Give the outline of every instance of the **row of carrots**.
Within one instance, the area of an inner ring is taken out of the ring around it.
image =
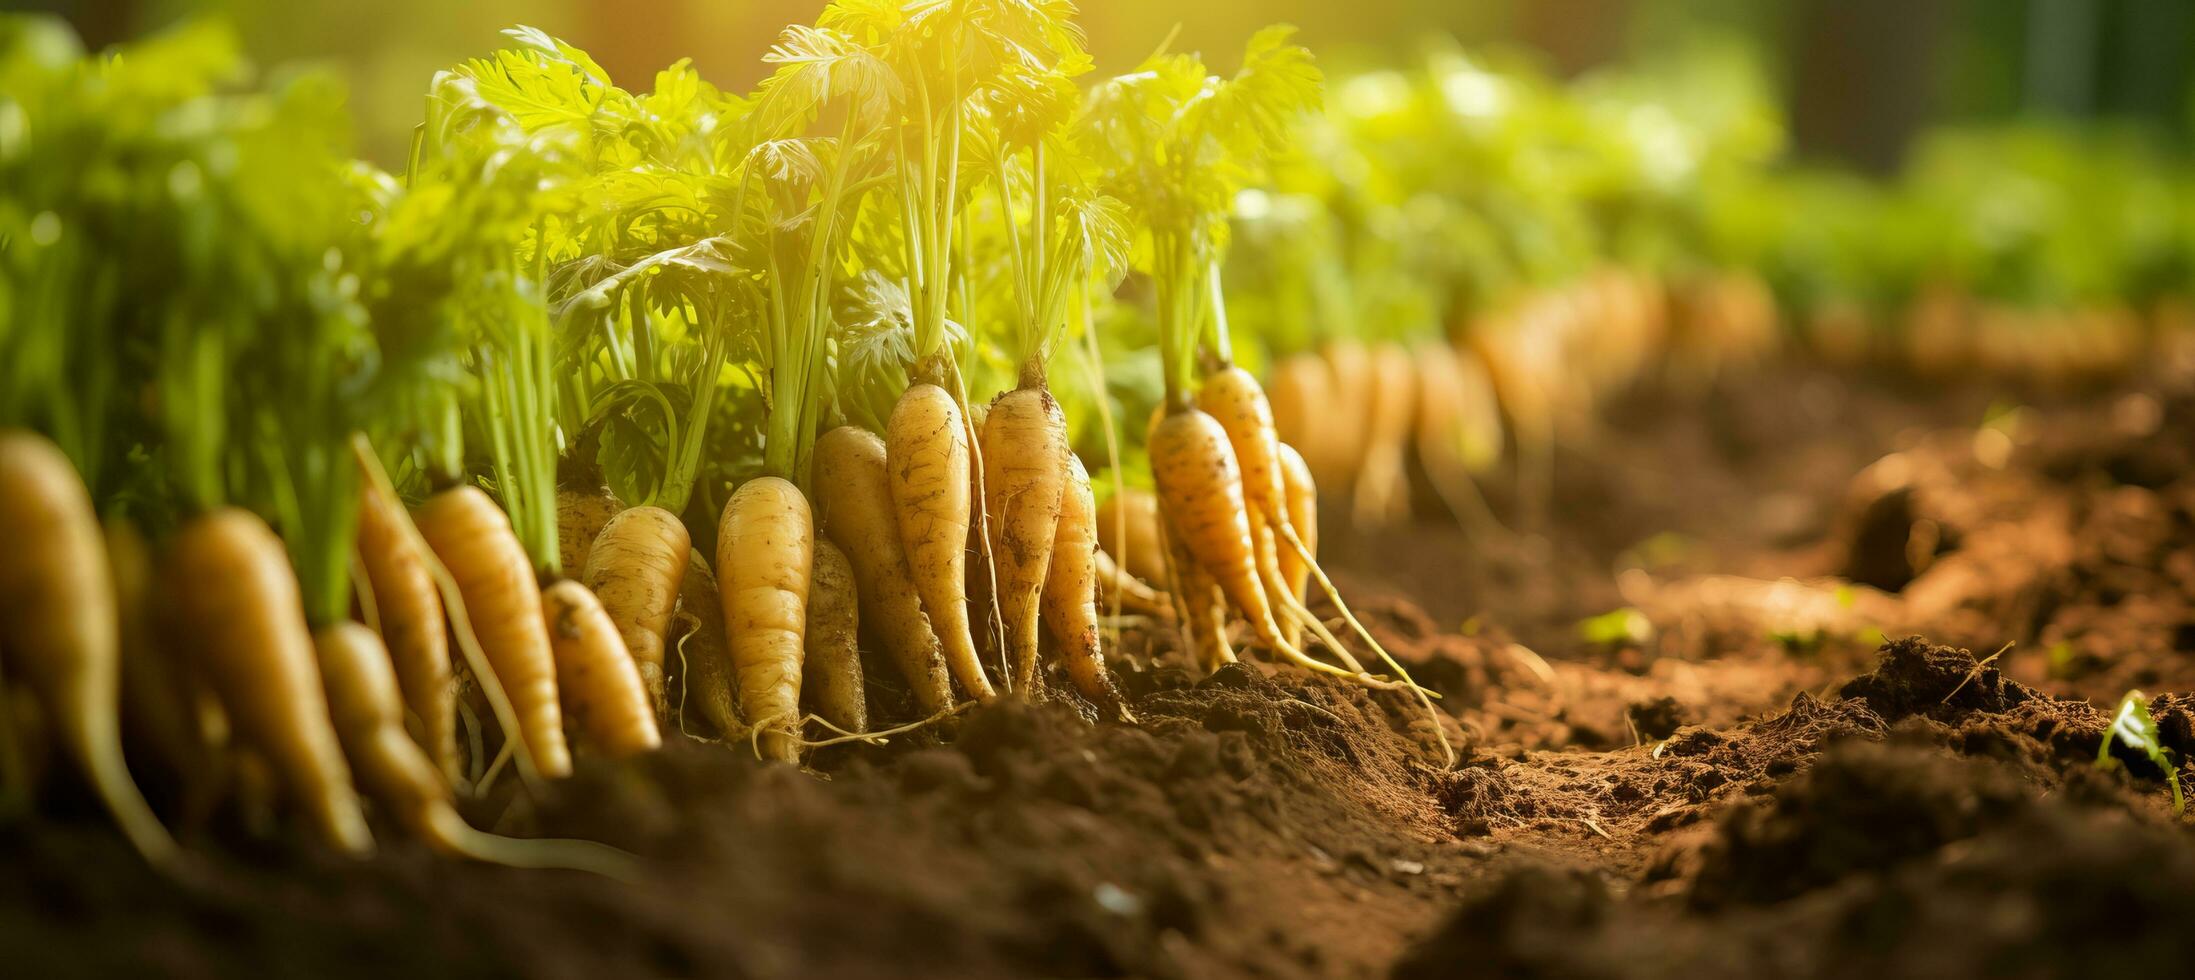
[[[2047,311],[1984,303],[1941,289],[1918,299],[1897,325],[1877,324],[1855,309],[1816,310],[1793,330],[1760,279],[1737,272],[1669,286],[1633,270],[1608,267],[1574,284],[1528,294],[1503,312],[1478,316],[1450,339],[1366,344],[1345,336],[1325,342],[1318,350],[1283,356],[1272,367],[1275,420],[1284,441],[1303,448],[1310,474],[1345,497],[1355,527],[1380,527],[1408,521],[1413,463],[1451,514],[1474,530],[1499,527],[1482,490],[1505,462],[1517,469],[1519,506],[1534,506],[1546,490],[1545,456],[1558,430],[1577,438],[1592,432],[1600,404],[1650,378],[1681,392],[1750,368],[1794,346],[1834,366],[1930,379],[1967,377],[2060,387],[2132,377],[2154,369],[2186,371],[2195,364],[2195,320],[2180,302],[2162,301],[2146,314],[2122,308]],[[1155,579],[1160,569],[1146,564],[1135,571]]]
[[[753,738],[763,756],[792,761],[806,744],[798,730],[811,718],[846,736],[873,736],[858,645],[863,620],[886,648],[926,722],[958,710],[953,684],[975,702],[1037,689],[1035,655],[993,678],[975,658],[959,559],[967,542],[952,489],[971,487],[961,427],[948,422],[941,438],[907,450],[930,465],[897,465],[877,434],[844,425],[819,440],[819,515],[791,485],[765,477],[745,484],[726,507],[714,575],[675,516],[650,506],[619,509],[597,528],[572,506],[582,577],[539,585],[503,511],[474,485],[452,486],[406,509],[362,437],[355,442],[364,484],[356,546],[358,620],[308,628],[282,542],[256,514],[231,508],[194,517],[155,555],[126,521],[100,522],[69,461],[43,437],[17,430],[0,435],[0,527],[17,556],[0,567],[0,648],[34,694],[38,715],[5,725],[18,759],[41,728],[79,765],[140,851],[161,864],[177,856],[121,760],[123,727],[194,794],[217,792],[219,778],[271,779],[327,845],[355,855],[372,848],[359,790],[399,826],[442,851],[490,860],[620,871],[618,855],[580,842],[516,841],[476,832],[457,814],[455,793],[480,781],[477,732],[469,761],[458,737],[462,675],[497,717],[515,719],[507,746],[530,779],[570,775],[573,736],[608,760],[657,750],[663,725],[686,727],[688,713],[725,739]],[[1204,669],[1236,659],[1225,637],[1226,603],[1249,609],[1259,640],[1313,670],[1349,673],[1298,653],[1302,628],[1325,629],[1301,610],[1316,541],[1317,499],[1301,455],[1274,439],[1257,382],[1236,368],[1205,385],[1206,399],[1270,454],[1267,528],[1291,539],[1288,557],[1253,557],[1250,531],[1217,507],[1244,498],[1240,449],[1213,416],[1197,409],[1174,416],[1192,433],[1164,471],[1204,482],[1164,481],[1174,513],[1202,514],[1198,532],[1175,534],[1158,509],[1116,513],[1109,537],[1141,567],[1154,554],[1171,596],[1123,574],[1097,545],[1101,524],[1084,466],[1053,436],[1063,468],[1041,580],[1029,586],[1001,569],[1000,612],[1026,614],[1013,592],[1035,599],[1053,651],[1075,689],[1115,719],[1133,721],[1101,654],[1098,601],[1183,621]],[[1004,394],[984,415],[983,442],[994,473],[1038,469],[1008,440],[1016,394]],[[952,624],[959,674],[949,669],[938,622]],[[1014,529],[994,516],[996,540],[1012,542]],[[665,696],[674,677],[684,692],[675,710]],[[1291,626],[1284,636],[1266,610],[1278,607]],[[914,408],[918,432],[940,431]],[[910,552],[944,558],[917,566]],[[933,606],[924,594],[959,596]]]
[[[404,179],[341,158],[339,101],[306,81],[271,94],[228,94],[234,43],[222,32],[187,28],[112,57],[79,55],[50,21],[0,20],[0,108],[26,118],[24,150],[0,158],[36,195],[0,201],[0,226],[26,245],[0,265],[0,360],[51,367],[41,382],[0,392],[0,529],[17,547],[0,569],[0,654],[36,709],[7,719],[8,760],[33,756],[40,731],[67,750],[141,853],[165,866],[180,858],[121,755],[174,776],[189,823],[231,799],[280,798],[328,848],[361,855],[375,846],[368,806],[397,828],[453,855],[624,873],[627,857],[584,842],[508,840],[468,827],[456,805],[510,768],[527,784],[569,776],[577,752],[614,760],[658,750],[673,727],[795,763],[809,746],[931,726],[974,702],[1052,697],[1047,664],[1104,717],[1133,720],[1103,657],[1099,594],[1173,618],[1202,668],[1233,661],[1229,618],[1284,661],[1431,702],[1390,659],[1396,679],[1372,674],[1304,603],[1311,583],[1347,612],[1316,563],[1314,494],[1252,374],[1229,363],[1216,275],[1227,200],[1317,98],[1319,73],[1283,28],[1259,33],[1235,77],[1212,76],[1195,56],[1163,53],[1085,96],[1070,80],[1088,67],[1070,4],[838,4],[779,38],[775,73],[751,99],[722,95],[677,64],[644,96],[618,90],[583,51],[524,28],[512,48],[439,75]],[[1063,336],[1120,282],[1139,233],[1181,248],[1154,279],[1176,301],[1162,340],[1178,367],[1148,433],[1165,594],[1120,573],[1098,548],[1096,503],[1045,371]],[[648,497],[595,523],[560,513],[559,473],[604,471]],[[979,408],[969,375],[1003,351],[1014,367],[1010,387]],[[866,696],[873,685],[905,690],[914,716],[880,728]],[[1000,237],[1014,261],[973,269],[961,253],[976,234]],[[861,636],[876,640],[887,677],[864,677]],[[10,766],[4,789],[29,792],[28,767]],[[1179,183],[1226,181],[1181,200]],[[634,451],[652,421],[670,435]],[[959,165],[963,140],[989,170]],[[1008,339],[967,332],[979,316]],[[1312,658],[1306,632],[1338,663]]]

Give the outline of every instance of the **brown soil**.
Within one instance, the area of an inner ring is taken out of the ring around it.
[[[2195,845],[2157,767],[2124,748],[2095,764],[2116,700],[2134,686],[2149,692],[2163,742],[2185,760],[2195,740],[2195,402],[2161,387],[2011,400],[1999,392],[1892,385],[1784,367],[1707,395],[1638,397],[1609,411],[1610,426],[1558,460],[1556,492],[1542,529],[1472,543],[1431,510],[1405,530],[1327,534],[1337,579],[1381,638],[1445,698],[1437,734],[1407,699],[1248,663],[1195,679],[1174,667],[1169,634],[1131,630],[1121,668],[1138,725],[1090,724],[1071,702],[977,710],[951,736],[827,750],[813,775],[759,764],[727,746],[683,740],[633,766],[589,765],[570,783],[502,808],[501,830],[607,839],[647,859],[637,883],[448,863],[385,831],[382,855],[354,864],[222,818],[187,836],[201,862],[178,881],[144,872],[78,791],[55,779],[36,816],[0,824],[0,961],[7,976],[266,975],[695,976],[1850,977],[2164,974],[2195,956]],[[1579,621],[1621,609],[1623,629],[1587,634]],[[1463,753],[1453,770],[1436,765],[1443,736]]]

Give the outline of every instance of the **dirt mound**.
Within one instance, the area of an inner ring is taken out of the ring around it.
[[[1001,703],[970,713],[950,746],[897,745],[848,758],[824,779],[750,761],[733,748],[678,740],[633,766],[590,766],[503,828],[606,839],[643,854],[649,871],[636,887],[570,874],[532,874],[437,861],[394,837],[386,855],[356,867],[312,858],[309,849],[242,841],[194,841],[200,849],[234,847],[203,883],[165,883],[142,871],[93,818],[74,826],[30,825],[0,836],[0,861],[20,870],[0,886],[0,952],[28,976],[92,975],[154,964],[162,974],[361,975],[465,969],[488,975],[883,976],[1325,974],[1383,965],[1440,904],[1430,898],[1473,859],[1438,847],[1456,823],[1435,801],[1432,755],[1413,701],[1244,663],[1192,684],[1177,673],[1154,681],[1133,706],[1143,724],[1090,726],[1068,706]],[[235,941],[204,945],[182,939],[209,929]]]
[[[2195,957],[2195,937],[2183,925],[2195,911],[2195,854],[2180,831],[2129,818],[2124,812],[2045,800],[1943,846],[1780,903],[1705,910],[1624,895],[1593,872],[1534,861],[1513,867],[1482,889],[1435,937],[1406,954],[1392,975],[1396,978],[1540,977],[1713,980],[1767,976],[1802,978],[1963,978],[2168,975]]]
[[[1875,669],[1846,683],[1835,702],[1800,694],[1782,714],[1730,730],[1683,728],[1649,757],[1605,761],[1601,775],[1661,773],[1643,795],[1650,818],[1608,822],[1612,836],[1661,850],[1634,878],[1606,861],[1535,850],[1509,860],[1450,920],[1399,962],[1396,977],[1554,976],[1624,978],[2090,975],[2101,969],[2153,972],[2195,953],[2195,940],[2172,923],[2195,908],[2195,850],[2168,820],[2156,772],[2134,765],[2106,772],[2093,765],[2106,721],[2091,704],[2048,699],[1979,665],[1969,653],[1911,638],[1886,644]],[[1512,812],[1548,801],[1543,768],[1511,765],[1491,798]],[[2161,729],[2169,741],[2188,737],[2187,698],[2157,698]]]
[[[1861,873],[1879,873],[1973,835],[2026,808],[2030,800],[2021,781],[1998,765],[1961,759],[1914,747],[1862,743],[1837,746],[1786,787],[1779,788],[1766,804],[1734,807],[1721,822],[1689,882],[1688,896],[1694,904],[1711,908],[1736,903],[1766,904],[1788,899]]]
[[[1975,711],[2001,713],[2038,696],[2033,691],[2002,676],[1996,668],[1980,662],[1967,650],[1935,645],[1915,635],[1885,644],[1881,661],[1873,672],[1842,685],[1840,696],[1863,701],[1877,714],[1889,721],[1920,717],[1943,721]]]

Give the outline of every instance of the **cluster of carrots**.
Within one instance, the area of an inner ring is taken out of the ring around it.
[[[1171,625],[1191,668],[1210,671],[1247,652],[1435,707],[1363,626],[1318,563],[1321,488],[1360,527],[1408,517],[1412,461],[1465,524],[1498,530],[1483,481],[1513,462],[1521,507],[1545,499],[1557,433],[1589,431],[1598,407],[1650,375],[1697,387],[1771,357],[1795,323],[1823,354],[2028,372],[2121,370],[2152,350],[2195,351],[2169,237],[2042,304],[2010,295],[2001,282],[2044,253],[1977,260],[1940,228],[1893,273],[1841,272],[1865,235],[1817,237],[1848,200],[1771,171],[1781,132],[1754,84],[1720,56],[1562,86],[1521,65],[1439,48],[1416,70],[1361,72],[1333,86],[1284,26],[1258,32],[1228,76],[1166,45],[1131,72],[1098,81],[1066,0],[842,0],[780,36],[752,93],[721,92],[681,60],[627,90],[576,46],[524,27],[501,50],[437,74],[400,173],[351,159],[340,90],[308,73],[256,91],[228,33],[197,24],[96,56],[50,19],[0,19],[0,359],[0,746],[0,794],[28,794],[46,744],[71,758],[141,852],[165,864],[178,852],[122,759],[179,787],[181,821],[281,797],[329,847],[358,854],[373,846],[373,816],[452,855],[622,872],[629,858],[588,842],[507,840],[468,827],[457,803],[490,794],[507,767],[529,786],[691,735],[795,763],[812,747],[949,728],[972,703],[1058,698],[1111,721],[1134,721],[1107,657],[1108,611]],[[2122,295],[2156,311],[2149,326],[2094,298]]]
[[[1549,77],[1532,58],[1432,44],[1420,63],[1377,67],[1341,77],[1295,153],[1235,198],[1232,318],[1262,342],[1280,431],[1361,528],[1408,516],[1411,457],[1448,510],[1471,530],[1500,534],[1505,517],[1530,524],[1544,507],[1555,438],[1591,439],[1599,406],[1643,379],[1686,393],[1753,369],[1783,350],[1804,350],[1830,363],[1934,380],[1966,375],[2061,387],[2195,365],[2195,197],[2185,162],[2140,135],[2033,125],[1926,133],[1894,181],[1799,167],[1782,158],[1785,124],[1757,58],[1744,49],[1708,38],[1568,81]],[[1514,513],[1498,517],[1481,490],[1503,467],[1515,471]]]
[[[719,92],[678,63],[646,94],[619,90],[582,50],[524,28],[508,49],[437,75],[406,171],[394,177],[344,155],[340,96],[312,75],[267,92],[234,90],[244,71],[226,31],[188,26],[113,55],[86,56],[54,21],[15,19],[0,28],[0,112],[22,124],[0,167],[23,194],[0,204],[0,235],[25,244],[0,269],[0,353],[17,385],[0,402],[0,642],[12,710],[0,722],[0,792],[28,794],[45,734],[74,760],[140,852],[164,866],[180,855],[122,758],[178,787],[185,824],[227,805],[261,813],[279,798],[324,845],[355,855],[374,847],[372,815],[450,855],[622,873],[630,858],[590,842],[517,840],[475,831],[457,810],[466,793],[484,799],[508,766],[530,787],[571,774],[576,754],[616,761],[657,750],[673,730],[796,763],[808,748],[937,725],[974,702],[1069,697],[1123,723],[1134,719],[1106,662],[1100,605],[1172,618],[1199,668],[1233,662],[1229,617],[1283,661],[1432,702],[1401,670],[1374,676],[1305,604],[1314,582],[1381,658],[1316,564],[1316,491],[1253,375],[1230,363],[1219,277],[1230,193],[1288,145],[1295,120],[1318,102],[1320,74],[1283,28],[1260,32],[1233,78],[1169,52],[1086,93],[1073,79],[1090,68],[1067,2],[839,3],[779,38],[770,79],[745,98]],[[1063,351],[1080,368],[1067,392],[1117,446],[1094,312],[1132,271],[1159,286],[1171,372],[1147,436],[1156,505],[1107,534],[1049,365]],[[883,727],[875,690],[903,693],[912,714]],[[1155,567],[1163,593],[1120,566]]]

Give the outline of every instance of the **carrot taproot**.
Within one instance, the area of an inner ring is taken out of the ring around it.
[[[1276,433],[1269,401],[1254,376],[1236,365],[1208,373],[1198,394],[1198,407],[1213,418],[1223,430],[1241,475],[1242,495],[1258,580],[1274,603],[1278,622],[1284,626],[1283,636],[1291,646],[1300,646],[1299,616],[1288,599],[1274,535],[1274,523],[1287,520]]]
[[[686,730],[688,710],[698,715],[722,737],[731,738],[743,728],[740,719],[719,582],[698,551],[690,552],[680,594],[679,615],[690,622],[675,644],[675,656],[670,662],[680,665],[676,679],[683,693],[678,713],[682,730]]]
[[[806,614],[802,696],[811,711],[843,734],[859,734],[867,730],[867,705],[858,647],[858,596],[853,569],[843,550],[824,537],[815,541]]]
[[[1136,487],[1125,487],[1110,495],[1100,506],[1097,528],[1100,548],[1118,561],[1123,570],[1149,582],[1162,582],[1165,577],[1165,558],[1160,530],[1157,498],[1149,491]]]
[[[1322,358],[1315,354],[1296,354],[1281,359],[1274,366],[1269,394],[1274,424],[1279,440],[1298,447],[1310,459],[1316,460],[1322,471],[1329,468],[1330,425],[1335,397],[1333,373]]]
[[[401,504],[380,480],[362,479],[355,549],[369,584],[376,612],[375,623],[389,652],[406,709],[405,725],[453,784],[464,778],[457,740],[457,688],[448,641],[448,625],[440,594]],[[353,445],[363,471],[378,463],[365,457],[372,449],[362,439]]]
[[[996,594],[1012,664],[1011,689],[1025,697],[1033,697],[1041,618],[1041,602],[1059,526],[1070,457],[1065,416],[1047,388],[1026,384],[995,399],[981,429],[987,511],[991,529],[991,548],[997,575]]]
[[[567,570],[582,569],[587,565],[592,546],[608,522],[628,508],[606,486],[589,489],[561,488],[557,491],[557,509],[559,568]]]
[[[28,432],[0,430],[0,542],[5,542],[5,559],[0,561],[0,653],[41,705],[49,731],[82,773],[127,838],[148,862],[165,867],[178,855],[172,838],[154,815],[131,777],[123,756],[118,709],[120,656],[116,595],[98,524],[86,486],[60,449],[45,438]]]
[[[641,505],[620,512],[605,524],[589,551],[580,581],[598,597],[632,658],[651,703],[660,714],[664,710],[666,642],[691,552],[690,536],[682,520],[662,508]]]
[[[117,608],[120,644],[120,718],[131,744],[149,748],[167,768],[178,776],[188,798],[211,786],[215,747],[199,715],[203,685],[163,642],[155,608],[156,578],[151,548],[132,522],[116,517],[105,523],[106,550]]]
[[[321,628],[314,636],[316,656],[338,742],[367,795],[401,827],[440,853],[513,866],[570,868],[622,878],[631,876],[631,856],[589,841],[519,840],[483,833],[468,825],[455,807],[453,791],[426,753],[406,734],[398,681],[382,638],[359,623],[343,622]]]
[[[1206,412],[1192,407],[1168,412],[1153,428],[1147,448],[1168,533],[1195,567],[1205,572],[1247,623],[1254,638],[1284,658],[1312,670],[1355,677],[1355,673],[1308,658],[1280,633],[1271,600],[1258,572],[1239,467],[1224,428]]]
[[[1408,518],[1410,507],[1406,454],[1417,386],[1416,369],[1408,352],[1398,344],[1384,343],[1373,349],[1370,356],[1371,382],[1366,390],[1371,398],[1363,452],[1354,489],[1354,518],[1359,524],[1371,527],[1387,526]]]
[[[1176,617],[1185,650],[1194,656],[1197,668],[1206,673],[1238,660],[1226,636],[1226,598],[1209,573],[1199,566],[1172,529],[1169,521],[1161,525],[1168,571],[1168,591],[1176,606]]]
[[[1321,483],[1339,491],[1353,486],[1361,471],[1368,446],[1364,436],[1371,424],[1374,409],[1372,388],[1377,377],[1372,351],[1354,338],[1343,337],[1329,341],[1319,351],[1327,369],[1331,395],[1325,406],[1325,430],[1333,435],[1330,446],[1308,456]]]
[[[939,640],[916,588],[898,526],[887,469],[887,447],[874,433],[854,426],[838,426],[818,439],[814,450],[813,475],[817,516],[824,534],[844,552],[854,572],[860,619],[890,655],[925,716],[933,715],[952,706],[951,683]]]
[[[767,476],[747,481],[728,500],[720,519],[716,566],[728,637],[730,660],[736,678],[741,709],[750,730],[756,733],[758,752],[768,759],[797,761],[799,708],[806,611],[813,557],[813,522],[808,500],[789,481]]]
[[[1087,471],[1079,459],[1068,453],[1068,467],[1051,556],[1042,595],[1042,619],[1056,641],[1069,676],[1078,691],[1101,711],[1118,720],[1133,722],[1133,717],[1103,660],[1097,614],[1096,513]]]
[[[1289,523],[1305,546],[1305,553],[1299,554],[1294,548],[1281,547],[1279,556],[1282,578],[1287,590],[1299,603],[1308,601],[1309,562],[1316,560],[1319,533],[1316,485],[1310,469],[1302,455],[1287,442],[1279,445],[1277,454],[1283,479],[1283,494]]]
[[[1171,599],[1167,594],[1123,570],[1103,548],[1093,548],[1093,566],[1100,606],[1111,611],[1170,618],[1174,612]]]
[[[660,736],[650,698],[637,668],[614,623],[594,593],[575,580],[562,579],[542,590],[541,600],[555,664],[563,714],[610,758],[623,758],[660,748]]]
[[[1421,458],[1431,449],[1468,473],[1484,473],[1499,462],[1507,444],[1498,398],[1486,368],[1473,354],[1442,341],[1427,341],[1418,348],[1419,375],[1418,428]]]
[[[351,855],[369,853],[374,845],[331,720],[296,580],[280,540],[258,516],[239,509],[223,508],[191,519],[175,534],[162,569],[164,592],[173,601],[172,614],[200,669],[218,695],[239,741],[262,758],[289,796],[305,809],[317,834],[328,844]]]
[[[419,508],[415,518],[416,528],[454,581],[479,646],[514,712],[519,731],[504,734],[517,741],[522,757],[541,777],[560,778],[571,774],[570,753],[564,730],[553,654],[532,565],[513,531],[508,517],[481,490],[465,484],[436,493]]]
[[[969,621],[965,553],[970,526],[970,453],[964,420],[951,395],[935,384],[915,384],[897,401],[888,425],[886,458],[890,489],[899,531],[915,589],[939,639],[949,671],[961,687],[980,702],[996,697],[975,649]]]
[[[1253,376],[1235,366],[1210,373],[1199,396],[1199,404],[1221,425],[1242,475],[1243,494],[1258,581],[1265,591],[1288,648],[1301,649],[1301,629],[1306,627],[1326,644],[1350,672],[1363,673],[1363,668],[1351,652],[1304,605],[1289,587],[1279,562],[1280,538],[1288,534],[1284,481],[1279,460],[1279,445],[1265,395]],[[1299,655],[1282,653],[1294,660]]]

